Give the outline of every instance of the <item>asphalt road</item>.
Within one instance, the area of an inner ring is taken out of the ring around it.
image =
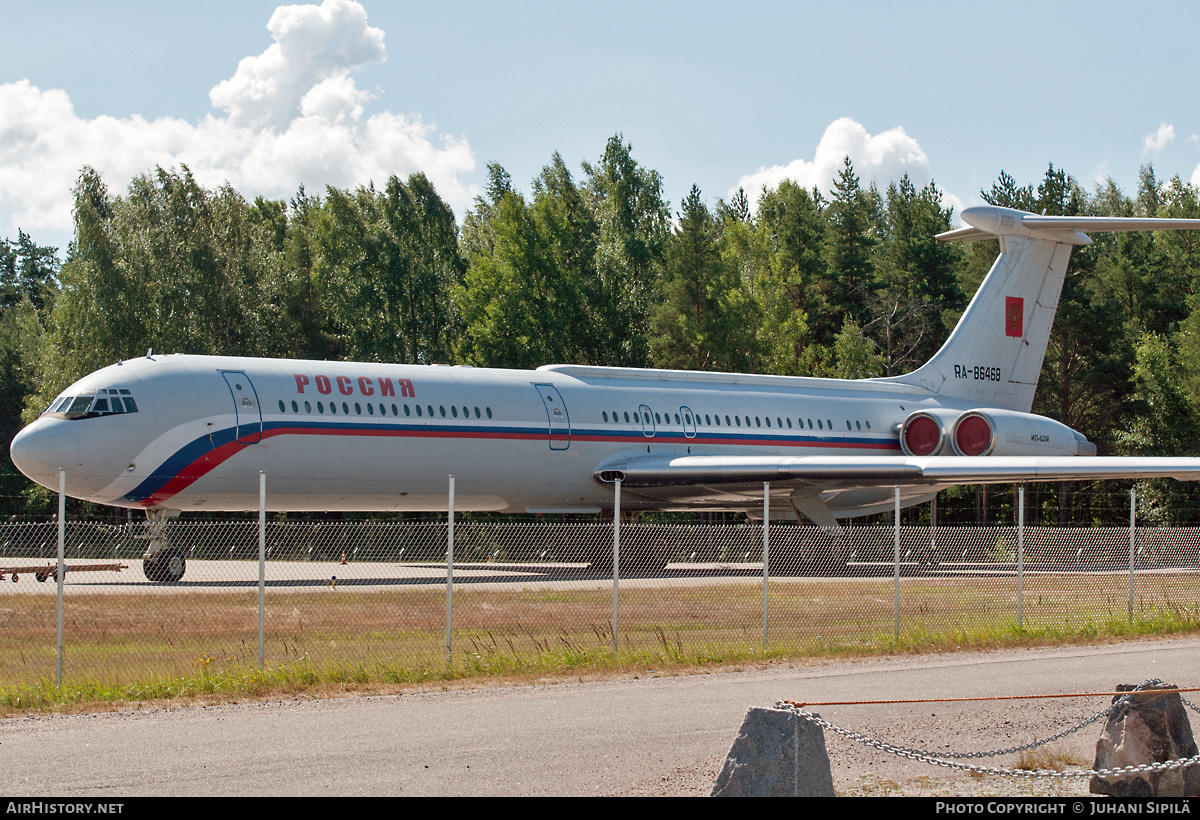
[[[811,701],[1026,695],[1110,690],[1117,685],[1157,677],[1184,688],[1195,686],[1200,640],[1163,640],[1112,645],[888,658],[667,677],[649,671],[635,679],[324,700],[159,708],[91,715],[22,717],[0,720],[0,762],[6,792],[13,796],[113,797],[147,795],[707,795],[747,709],[785,699]],[[959,751],[1001,747],[1051,734],[1104,707],[1106,697],[1064,700],[812,707],[828,720],[897,743]],[[982,779],[891,757],[837,737],[827,737],[837,789],[848,794],[1086,793],[1086,780],[1063,787]],[[1100,725],[1094,724],[1057,745],[1090,763]]]

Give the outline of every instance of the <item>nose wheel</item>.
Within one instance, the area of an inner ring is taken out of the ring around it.
[[[186,572],[186,560],[182,552],[176,549],[162,550],[152,558],[143,559],[143,572],[148,580],[161,583],[173,583],[179,581]]]

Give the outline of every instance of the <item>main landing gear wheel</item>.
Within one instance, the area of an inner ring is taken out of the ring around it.
[[[181,550],[169,549],[161,552],[152,559],[148,558],[143,560],[143,572],[148,580],[160,583],[171,583],[178,582],[186,572],[186,560]]]

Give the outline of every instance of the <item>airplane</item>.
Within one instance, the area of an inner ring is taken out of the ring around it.
[[[29,479],[57,491],[61,467],[67,495],[95,503],[146,510],[153,530],[142,567],[150,581],[177,582],[185,572],[184,554],[159,537],[167,520],[183,511],[257,511],[260,471],[268,476],[267,509],[277,511],[447,511],[449,475],[456,477],[456,511],[612,514],[618,480],[623,510],[742,510],[755,517],[764,515],[764,483],[770,482],[766,516],[808,520],[836,532],[840,519],[891,510],[897,492],[903,507],[925,502],[953,485],[1155,477],[1200,480],[1200,458],[1101,458],[1084,435],[1057,421],[1030,412],[1071,250],[1092,242],[1085,232],[1200,229],[1200,220],[1043,216],[994,205],[964,209],[965,227],[937,235],[939,241],[1000,239],[1000,254],[944,345],[927,363],[906,375],[856,380],[550,364],[531,371],[471,367],[153,354],[104,367],[69,386],[10,443],[11,460]]]

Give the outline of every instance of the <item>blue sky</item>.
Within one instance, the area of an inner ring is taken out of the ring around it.
[[[953,206],[974,204],[1003,168],[1023,183],[1037,181],[1051,161],[1090,188],[1108,176],[1132,193],[1140,164],[1153,161],[1159,176],[1200,183],[1199,3],[941,3],[471,2],[418,3],[333,0],[307,7],[241,0],[235,3],[0,2],[8,36],[0,57],[0,237],[25,229],[40,243],[64,246],[70,235],[70,186],[84,163],[99,168],[113,192],[122,192],[133,174],[185,162],[208,187],[227,181],[245,195],[290,196],[302,182],[310,192],[425,170],[462,219],[492,160],[504,165],[522,190],[557,150],[572,168],[600,156],[608,136],[622,132],[640,162],[660,172],[674,210],[694,182],[711,203],[743,184],[752,192],[787,175],[826,188],[846,152],[862,175],[883,185],[907,171],[920,182],[935,180]]]

